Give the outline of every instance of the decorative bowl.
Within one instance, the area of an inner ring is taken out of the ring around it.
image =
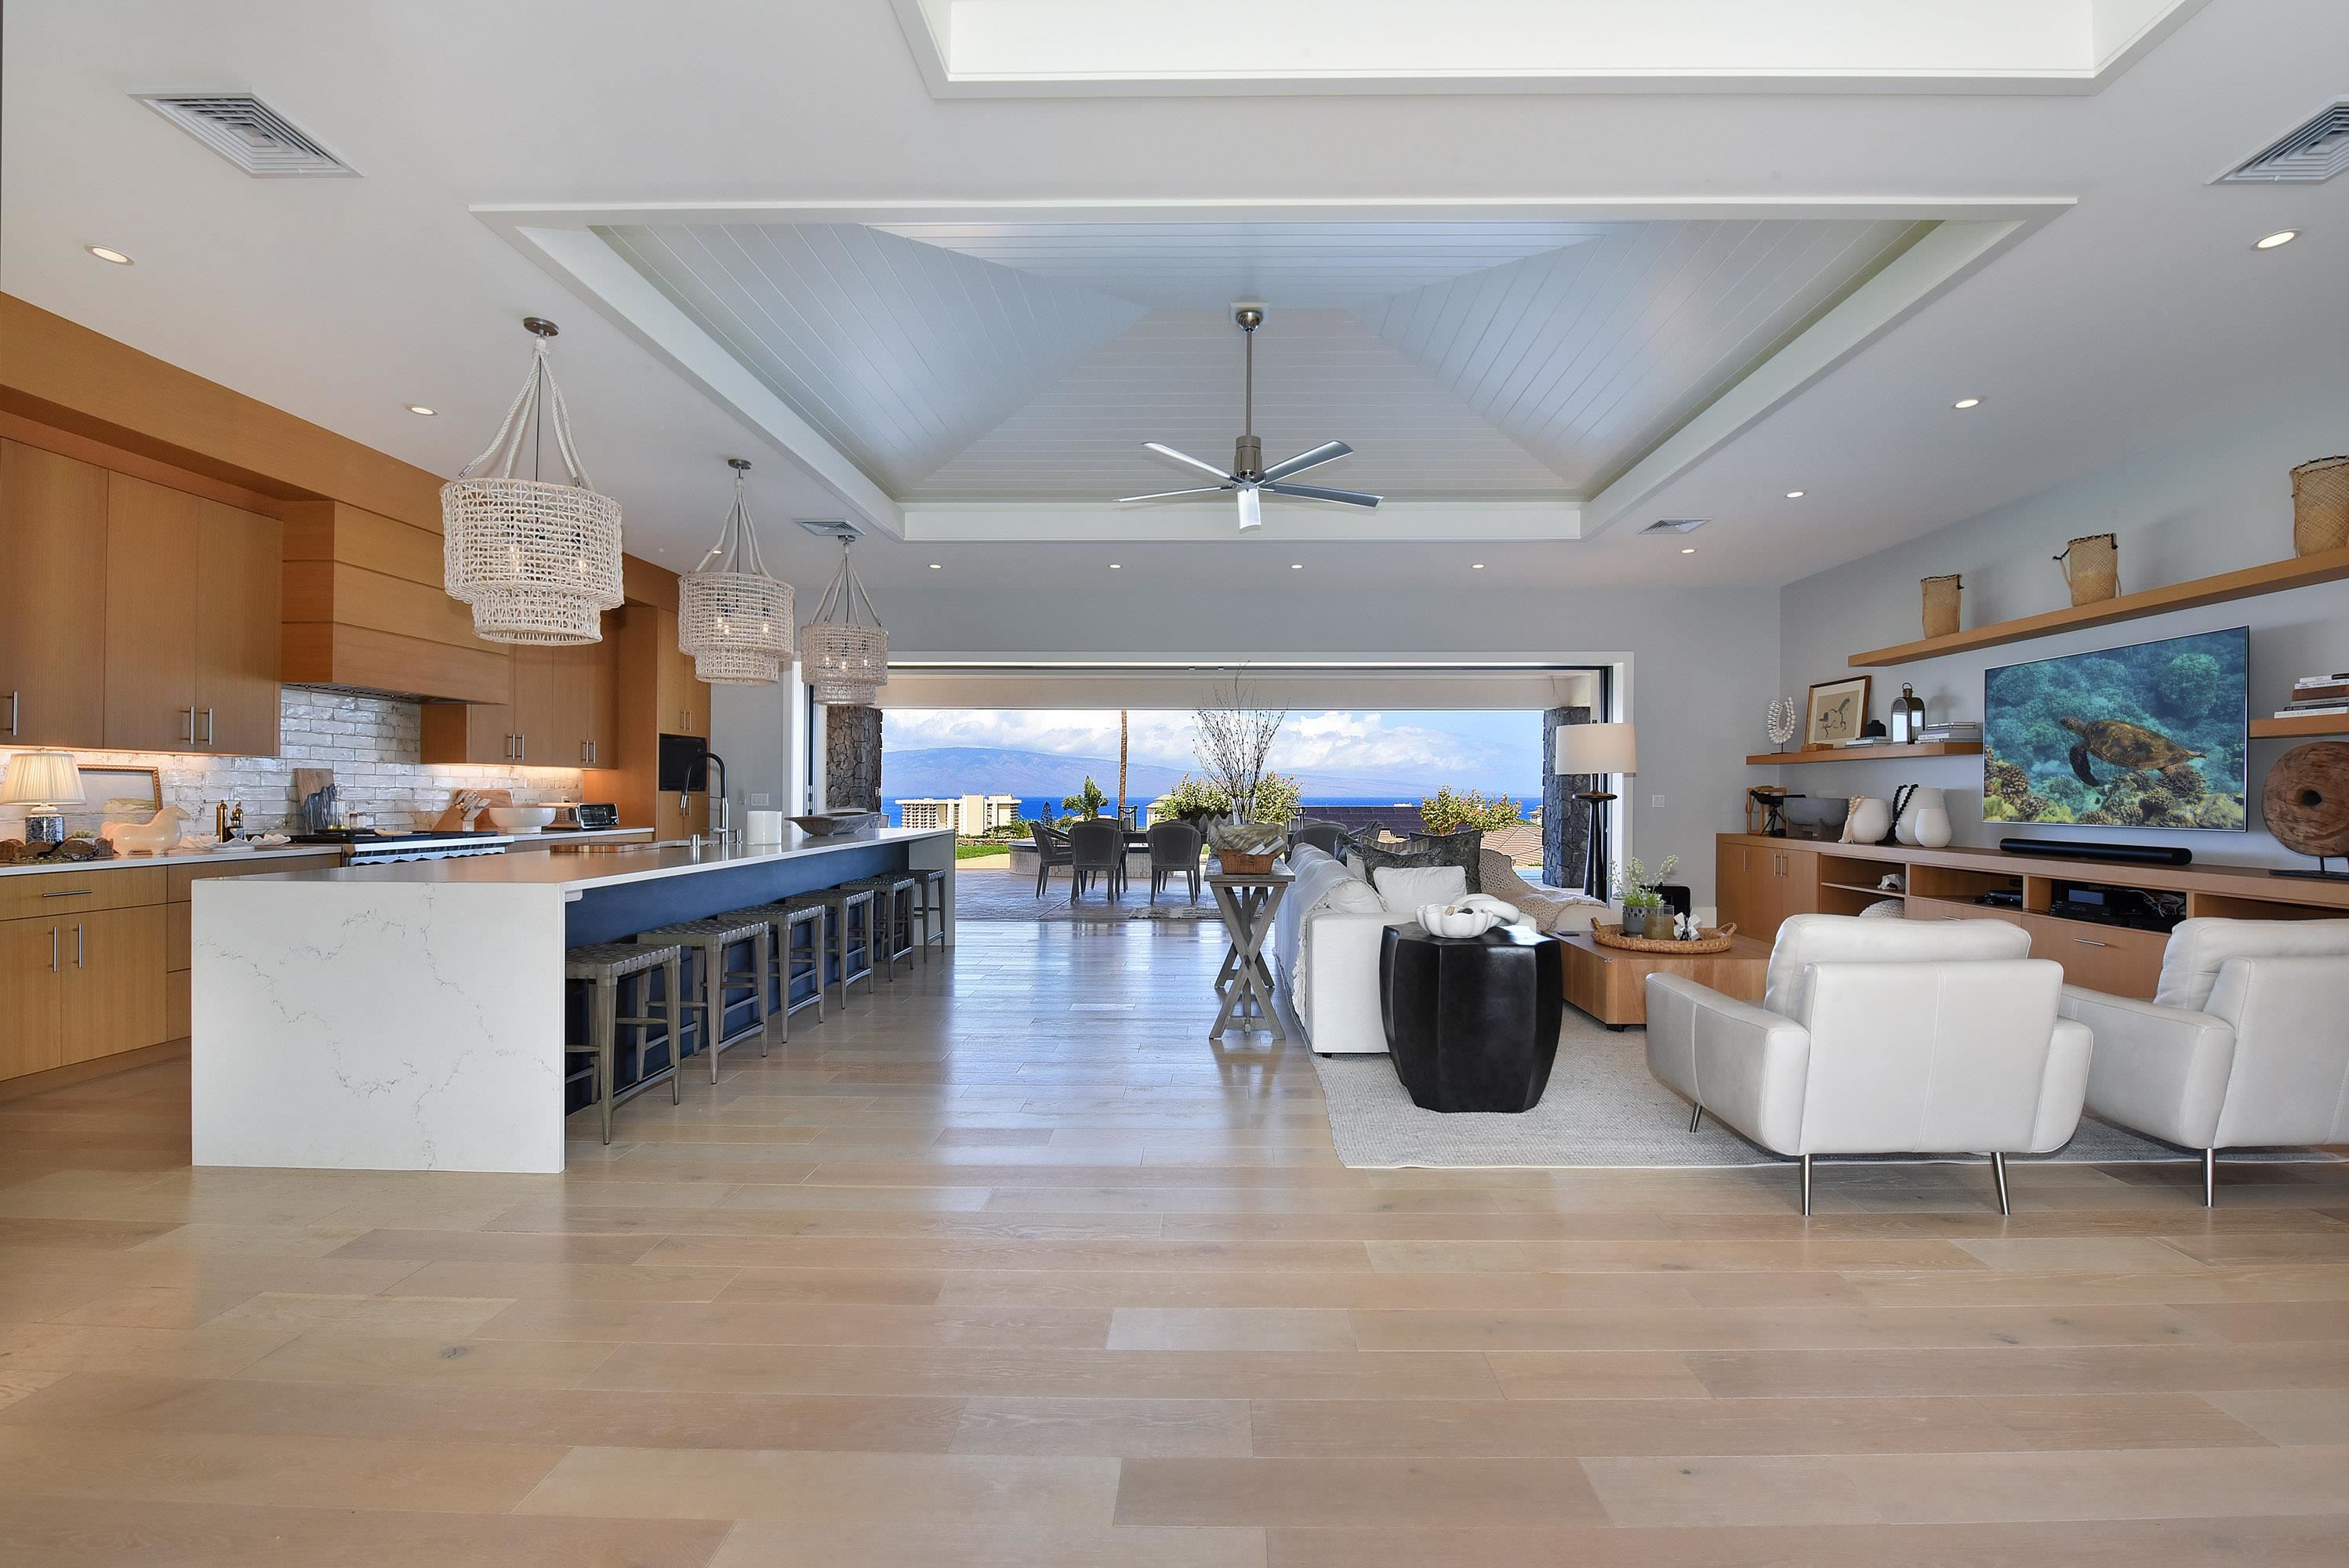
[[[556,808],[550,806],[492,806],[484,809],[482,814],[499,831],[511,833],[535,832],[543,830],[553,821],[556,814]]]
[[[830,837],[849,835],[878,823],[883,820],[883,813],[869,811],[843,811],[823,814],[793,816],[788,820],[809,837]]]
[[[1417,909],[1416,918],[1423,929],[1433,935],[1450,938],[1475,938],[1504,923],[1502,915],[1495,910],[1430,903]]]

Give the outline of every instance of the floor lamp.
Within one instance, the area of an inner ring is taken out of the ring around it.
[[[1561,775],[1596,776],[1597,789],[1576,792],[1575,798],[1588,803],[1591,817],[1586,856],[1585,891],[1602,901],[1609,898],[1611,864],[1606,841],[1606,805],[1618,798],[1606,787],[1611,776],[1636,774],[1636,737],[1630,722],[1563,725],[1556,732],[1555,770]]]

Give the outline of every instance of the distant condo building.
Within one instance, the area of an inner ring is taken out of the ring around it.
[[[974,836],[1018,820],[1019,800],[1016,796],[968,794],[956,798],[905,799],[899,801],[902,826],[908,829],[948,829],[963,836]]]

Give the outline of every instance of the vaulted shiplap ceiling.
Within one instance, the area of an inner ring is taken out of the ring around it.
[[[679,224],[599,230],[643,275],[898,500],[1103,499],[1172,485],[1140,443],[1156,439],[1220,462],[1241,428],[1239,335],[1228,318],[1232,300],[1263,300],[1268,319],[1257,342],[1257,426],[1270,459],[1335,438],[1357,448],[1328,481],[1411,497],[1590,495],[1930,226],[1892,220],[1733,220],[1635,222]]]

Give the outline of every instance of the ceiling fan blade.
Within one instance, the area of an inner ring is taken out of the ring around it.
[[[1239,488],[1237,498],[1237,526],[1243,532],[1258,529],[1262,526],[1261,506],[1257,488],[1253,485],[1246,485]]]
[[[1367,509],[1374,509],[1381,504],[1382,497],[1371,493],[1275,482],[1263,485],[1264,490],[1278,495],[1329,501]]]
[[[1267,468],[1259,478],[1265,481],[1275,481],[1352,453],[1353,448],[1341,440],[1333,440]]]
[[[1222,485],[1185,489],[1128,496],[1118,498],[1120,504],[1177,497],[1225,492],[1233,490],[1235,485]]]
[[[1221,480],[1237,485],[1239,477],[1212,464],[1157,442],[1144,442],[1143,449],[1163,459],[1192,468],[1211,475]]]

